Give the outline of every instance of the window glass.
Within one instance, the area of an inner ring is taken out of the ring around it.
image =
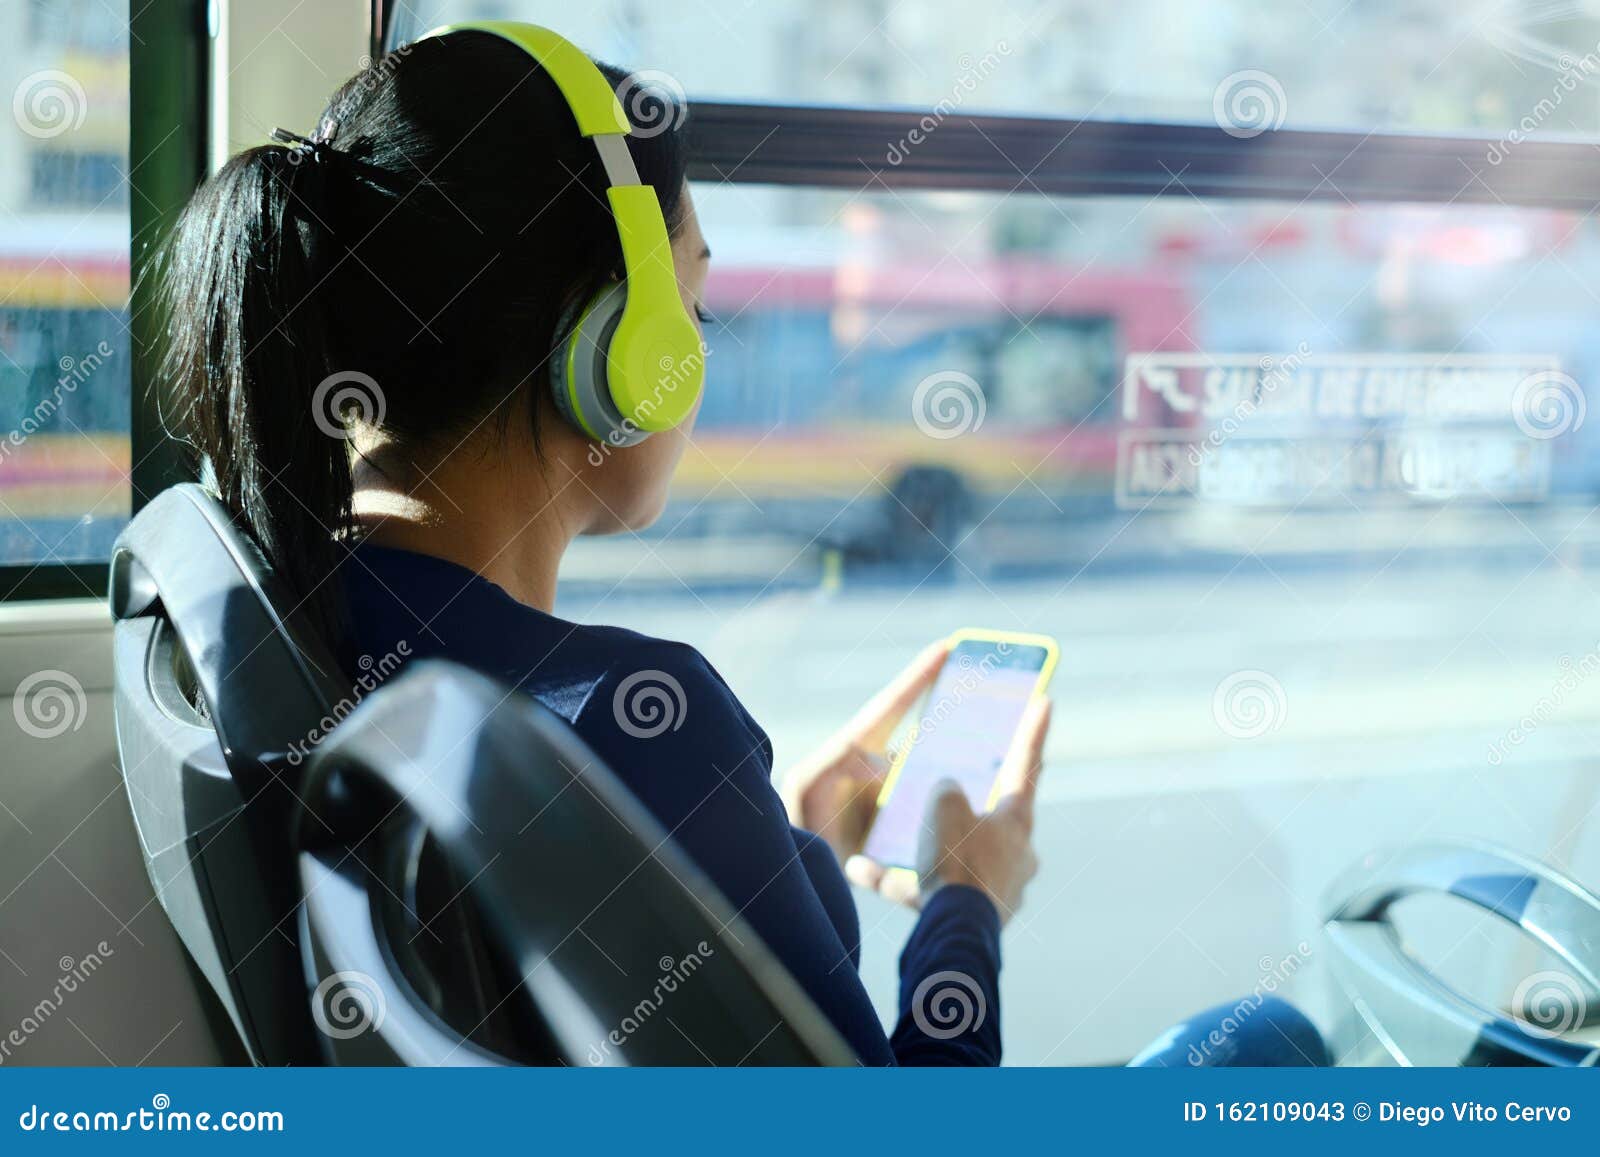
[[[580,542],[566,561],[561,611],[692,642],[707,653],[772,737],[780,770],[820,743],[929,639],[969,626],[1051,633],[1063,646],[1036,840],[1044,866],[1011,930],[1005,980],[1007,1058],[1019,1064],[1124,1061],[1185,1012],[1244,995],[1287,994],[1326,1025],[1347,1010],[1321,957],[1329,884],[1373,850],[1441,838],[1486,838],[1590,880],[1600,877],[1593,752],[1600,729],[1600,635],[1583,612],[1597,593],[1598,429],[1586,410],[1600,364],[1597,226],[1586,214],[1492,206],[1213,201],[1186,197],[1177,186],[1159,199],[698,185],[694,194],[712,250],[707,393],[665,517],[641,535]],[[1497,164],[1525,137],[1600,130],[1600,14],[1591,5],[1465,6],[1441,0],[1273,5],[1220,2],[695,5],[670,11],[617,2],[559,11],[544,3],[408,0],[396,9],[397,37],[468,16],[545,19],[603,58],[660,73],[692,97],[1215,123],[1241,138],[1273,126],[1479,132]],[[1531,958],[1488,948],[1483,932],[1423,922],[1406,933],[1450,982],[1505,1006]],[[894,1011],[895,956],[912,917],[863,895],[863,975],[886,1018]]]
[[[866,193],[702,184],[693,191],[713,256],[707,394],[666,515],[642,536],[579,541],[560,596],[565,613],[692,641],[707,653],[773,738],[780,767],[813,748],[928,640],[964,626],[1047,632],[1063,644],[1038,840],[1044,867],[1017,922],[1007,963],[1008,1057],[1021,1063],[1126,1058],[1184,1010],[1282,985],[1316,945],[1327,883],[1372,848],[1445,834],[1483,836],[1596,878],[1593,757],[1600,720],[1600,634],[1582,611],[1596,596],[1600,424],[1585,412],[1600,363],[1594,282],[1600,234],[1582,214],[1502,208]],[[864,897],[867,976],[887,1012],[905,917]],[[1293,996],[1319,1012],[1328,993],[1302,984]],[[1451,939],[1452,963],[1493,970]]]
[[[694,97],[788,103],[900,105],[935,110],[1221,123],[1239,135],[1279,126],[1474,131],[1498,137],[1600,131],[1600,10],[1583,3],[1474,5],[1454,0],[1298,0],[1290,5],[1241,0],[1004,0],[994,3],[939,0],[909,4],[878,0],[771,0],[742,4],[641,5],[632,0],[601,0],[586,6],[557,6],[545,0],[397,0],[393,29],[399,43],[441,23],[468,18],[508,18],[548,22],[603,59],[664,73]]]
[[[103,560],[129,511],[130,345],[127,310],[129,286],[128,145],[128,9],[125,0],[31,0],[0,6],[0,96],[8,96],[7,115],[0,119],[0,566]]]

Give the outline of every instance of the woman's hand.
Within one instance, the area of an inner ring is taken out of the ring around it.
[[[919,842],[918,871],[922,899],[945,884],[963,884],[979,888],[992,899],[1004,924],[1021,904],[1023,889],[1037,871],[1037,860],[1031,844],[1037,786],[1042,769],[1042,752],[1049,725],[1051,702],[1041,696],[1029,705],[1000,775],[1001,794],[993,811],[976,816],[960,786],[950,781],[940,785],[930,797]]]
[[[888,771],[887,746],[901,720],[935,679],[947,656],[947,646],[942,642],[929,646],[885,688],[872,698],[822,749],[786,774],[781,792],[791,823],[823,837],[856,882],[877,889],[884,875],[883,869],[857,856],[876,812],[877,800]]]

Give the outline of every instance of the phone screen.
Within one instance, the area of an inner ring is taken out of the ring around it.
[[[869,833],[863,852],[882,864],[914,867],[923,817],[931,791],[945,778],[960,784],[975,812],[985,812],[997,777],[1048,656],[1046,647],[1000,640],[967,639],[958,643],[952,650],[928,694],[909,740],[911,747]]]

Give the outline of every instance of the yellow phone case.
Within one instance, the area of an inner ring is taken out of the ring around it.
[[[1047,655],[1040,669],[1030,697],[1038,697],[1049,684],[1059,660],[1059,645],[1055,639],[1047,635],[973,628],[965,628],[952,633],[945,641],[952,652],[960,642],[972,640],[1042,647]],[[893,759],[877,801],[879,813],[891,797],[903,766],[916,744],[917,728],[914,723],[904,742],[899,747]],[[991,810],[998,801],[999,783],[998,778],[985,805],[985,810]],[[896,866],[895,870],[910,870],[902,866]]]

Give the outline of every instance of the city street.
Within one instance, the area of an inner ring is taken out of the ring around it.
[[[1124,1060],[1173,1019],[1257,989],[1286,956],[1304,963],[1282,987],[1326,1022],[1332,1002],[1318,929],[1330,882],[1360,856],[1388,845],[1464,837],[1490,839],[1600,882],[1600,837],[1585,819],[1600,800],[1594,780],[1600,724],[1600,575],[1572,549],[1588,524],[1546,512],[1511,551],[1506,511],[1461,518],[1506,549],[1474,566],[1449,553],[1333,569],[1257,564],[1195,572],[1176,569],[984,583],[963,570],[948,582],[779,591],[630,597],[626,583],[600,605],[574,598],[564,610],[700,645],[771,735],[781,767],[821,740],[930,639],[964,625],[1050,632],[1063,646],[1036,840],[1043,867],[1007,934],[1003,1013],[1010,1061],[1078,1063]],[[1495,933],[1438,904],[1401,921],[1413,943],[1448,978],[1483,997],[1502,999],[1533,960],[1528,949],[1483,952]],[[884,1014],[894,1010],[895,959],[912,917],[863,894],[864,973]],[[1229,677],[1241,700],[1219,700]]]

